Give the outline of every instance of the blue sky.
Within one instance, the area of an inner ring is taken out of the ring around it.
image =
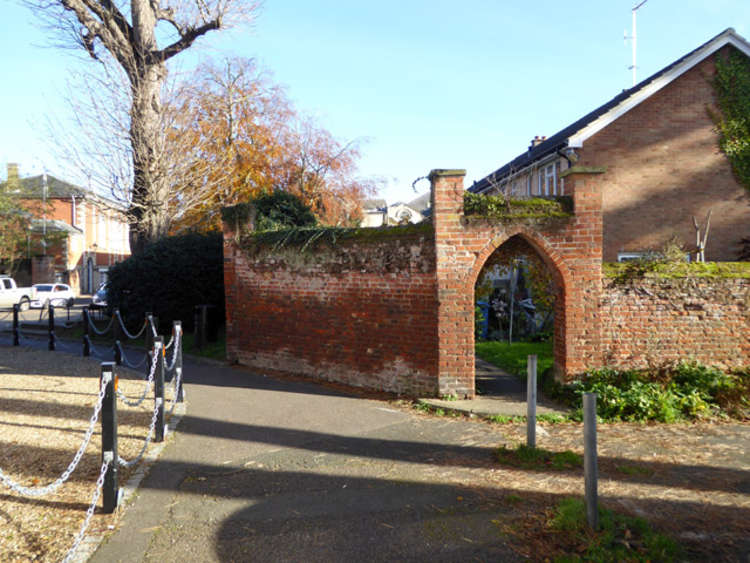
[[[630,46],[623,42],[623,32],[631,29],[631,9],[637,1],[603,0],[514,2],[499,0],[424,0],[381,0],[377,2],[266,0],[253,26],[216,33],[197,45],[201,48],[181,57],[180,66],[187,68],[208,57],[237,56],[256,57],[287,90],[299,109],[313,115],[340,140],[362,140],[361,175],[386,178],[382,194],[389,202],[413,199],[412,181],[435,168],[467,168],[467,186],[526,149],[533,135],[550,135],[631,85]],[[42,47],[46,38],[27,9],[7,0],[0,6],[0,51],[3,55],[0,95],[0,177],[4,177],[6,161],[20,162],[22,175],[64,169],[45,137],[45,116],[59,118],[69,111],[62,97],[69,70],[88,62],[69,51]],[[730,26],[750,39],[750,0],[649,0],[638,12],[638,77],[645,78]]]

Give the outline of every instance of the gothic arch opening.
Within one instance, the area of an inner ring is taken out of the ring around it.
[[[493,241],[478,258],[473,272],[475,316],[475,392],[477,396],[510,396],[524,394],[524,385],[518,376],[526,373],[526,356],[535,353],[538,357],[538,376],[548,369],[558,373],[565,360],[564,337],[565,316],[564,305],[564,276],[551,253],[546,250],[543,243],[527,233],[518,232],[508,237]],[[503,364],[505,374],[492,365],[498,363]]]

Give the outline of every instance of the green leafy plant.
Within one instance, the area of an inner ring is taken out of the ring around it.
[[[680,420],[719,415],[731,415],[743,418],[747,415],[748,407],[747,393],[750,389],[750,376],[745,372],[730,374],[723,372],[717,368],[704,366],[694,362],[683,362],[670,369],[657,373],[647,371],[603,369],[591,371],[583,378],[561,388],[560,395],[569,404],[578,409],[573,416],[580,419],[582,415],[580,407],[583,393],[590,392],[597,393],[597,413],[603,420],[616,421],[654,421],[670,423]]]
[[[735,175],[741,184],[750,191],[750,58],[733,48],[727,56],[720,54],[716,56],[716,73],[713,83],[717,96],[721,116],[713,116],[718,128],[720,137],[719,145],[730,161]]]

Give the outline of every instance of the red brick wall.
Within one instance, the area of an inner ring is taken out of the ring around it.
[[[552,271],[558,286],[555,316],[555,367],[558,378],[569,378],[601,363],[598,309],[601,285],[601,261],[602,229],[601,204],[602,175],[597,171],[571,170],[566,175],[566,192],[574,198],[575,216],[564,221],[545,224],[509,226],[496,221],[472,221],[463,216],[463,175],[461,171],[433,171],[431,177],[436,244],[439,312],[438,328],[439,348],[439,393],[474,397],[474,331],[473,310],[474,286],[483,266],[492,253],[512,236],[521,236],[536,249]]]
[[[229,358],[264,372],[285,372],[413,396],[437,394],[437,348],[435,256],[431,230],[375,241],[342,240],[332,247],[324,246],[314,249],[289,249],[271,254],[248,252],[239,249],[231,232],[225,232],[225,281],[227,320],[227,353]]]
[[[704,364],[725,367],[750,367],[750,280],[746,279],[647,279],[618,284],[610,280],[605,281],[602,304],[602,345],[607,365],[632,368],[659,366],[682,359],[694,359]]]
[[[708,211],[712,210],[711,228],[705,258],[710,261],[735,261],[739,238],[747,235],[747,227],[750,223],[750,194],[733,177],[729,161],[719,150],[716,128],[708,112],[708,107],[715,107],[715,94],[710,81],[715,71],[714,57],[709,57],[587,140],[580,152],[579,165],[606,166],[607,170],[603,194],[604,234],[603,260],[616,261],[618,251],[659,250],[674,233],[686,244],[695,244],[695,232],[692,221],[693,214],[702,223]]]

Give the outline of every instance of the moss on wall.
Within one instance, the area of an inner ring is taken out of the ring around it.
[[[632,279],[649,278],[671,279],[684,278],[750,278],[750,262],[709,262],[701,263],[697,262],[689,263],[685,262],[679,263],[666,262],[634,261],[635,262],[611,263],[603,263],[603,273],[605,277],[616,281],[625,282]]]

